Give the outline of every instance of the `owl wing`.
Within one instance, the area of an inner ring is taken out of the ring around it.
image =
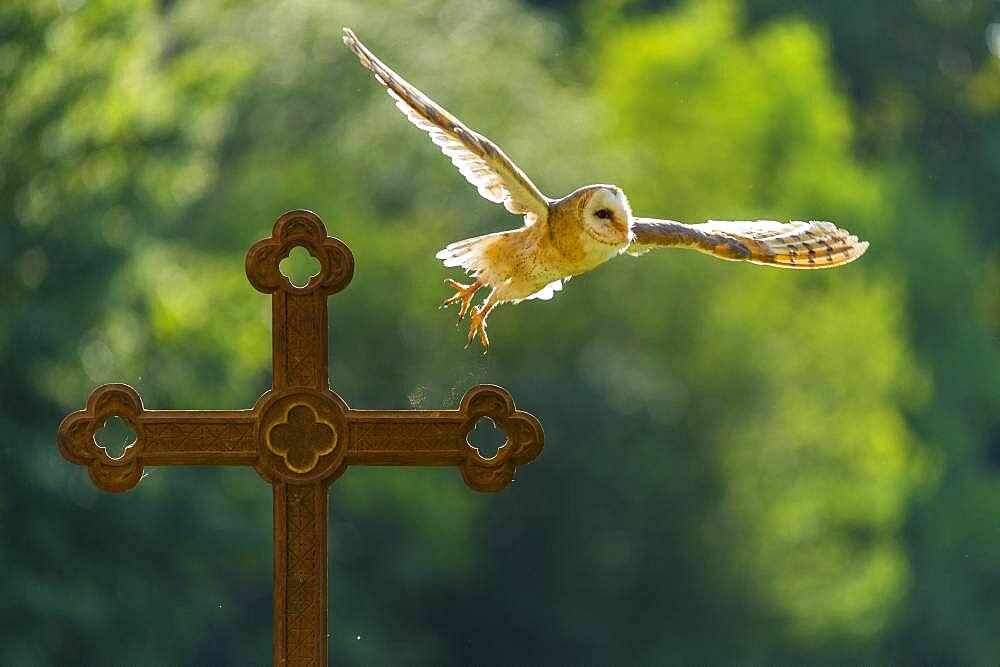
[[[374,73],[376,80],[383,85],[398,107],[415,126],[425,131],[484,198],[495,203],[502,203],[510,213],[525,214],[526,224],[531,224],[536,220],[546,221],[549,201],[523,172],[497,145],[487,138],[470,129],[379,60],[356,36],[349,28],[343,28],[343,41],[357,56],[362,64]]]
[[[849,263],[864,254],[870,244],[826,221],[794,221],[787,223],[772,221],[713,221],[691,225],[665,220],[637,218],[633,222],[634,240],[626,251],[631,255],[640,255],[656,247],[677,247],[694,249],[720,258],[786,268],[807,269],[831,268]]]

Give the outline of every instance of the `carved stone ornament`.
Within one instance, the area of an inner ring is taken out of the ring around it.
[[[138,484],[145,466],[188,465],[252,465],[274,490],[274,664],[327,665],[327,520],[328,488],[350,465],[457,466],[469,487],[485,492],[501,491],[513,478],[517,466],[533,461],[543,447],[543,431],[536,417],[516,409],[509,392],[495,385],[478,385],[467,391],[457,410],[384,411],[351,409],[328,385],[327,297],[347,287],[354,273],[354,257],[344,242],[328,236],[323,222],[313,212],[298,210],[279,217],[270,238],[255,243],[246,256],[246,275],[256,289],[272,296],[273,342],[273,385],[249,411],[146,411],[137,392],[126,384],[108,384],[95,389],[84,408],[65,417],[58,430],[59,451],[69,462],[87,466],[92,481],[103,490],[123,493]],[[279,271],[279,264],[296,246],[304,248],[320,262],[320,270],[304,287],[296,287]],[[113,415],[122,419],[136,434],[135,440],[115,459],[93,437]],[[485,458],[466,440],[478,420],[489,417],[508,437],[493,458]]]

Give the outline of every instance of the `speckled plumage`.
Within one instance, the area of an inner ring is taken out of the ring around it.
[[[869,244],[828,222],[716,221],[691,225],[672,221],[633,217],[629,201],[618,186],[600,184],[583,187],[560,199],[548,199],[494,142],[471,130],[384,64],[367,49],[350,29],[344,28],[344,42],[374,74],[412,124],[425,131],[485,199],[503,204],[509,212],[524,215],[524,225],[518,229],[490,234],[452,243],[436,255],[448,267],[460,266],[475,280],[468,285],[446,280],[457,292],[441,305],[460,304],[459,319],[471,312],[468,344],[478,335],[485,351],[489,348],[485,319],[499,303],[551,298],[570,277],[586,272],[620,254],[640,255],[655,247],[690,248],[725,259],[796,269],[829,268],[849,263],[864,253]],[[475,294],[485,286],[492,290],[480,307],[470,307]]]

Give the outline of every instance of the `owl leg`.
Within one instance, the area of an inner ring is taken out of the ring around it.
[[[461,321],[469,310],[473,298],[477,291],[485,285],[477,278],[471,285],[465,285],[453,280],[447,279],[445,282],[449,284],[452,288],[456,290],[456,294],[444,300],[439,308],[445,308],[455,303],[461,303],[459,314],[459,321]]]
[[[500,302],[495,296],[494,291],[480,306],[473,308],[470,317],[470,327],[467,342],[465,349],[468,349],[477,335],[484,350],[484,356],[489,350],[490,345],[487,333],[487,326],[486,321],[488,316],[495,306]]]

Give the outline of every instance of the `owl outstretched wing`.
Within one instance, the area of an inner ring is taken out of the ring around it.
[[[499,147],[490,140],[465,126],[462,122],[402,78],[377,58],[357,37],[349,28],[343,28],[343,41],[357,56],[362,64],[374,73],[376,80],[383,85],[398,107],[414,125],[426,132],[485,199],[503,204],[510,213],[525,214],[525,223],[531,225],[535,220],[546,222],[549,201],[523,172]]]
[[[821,221],[794,221],[786,223],[771,221],[713,221],[691,225],[665,220],[636,218],[633,223],[634,240],[627,249],[628,254],[640,255],[656,247],[690,248],[724,259],[795,269],[815,269],[830,268],[846,264],[860,257],[868,249],[868,243],[829,222]]]

